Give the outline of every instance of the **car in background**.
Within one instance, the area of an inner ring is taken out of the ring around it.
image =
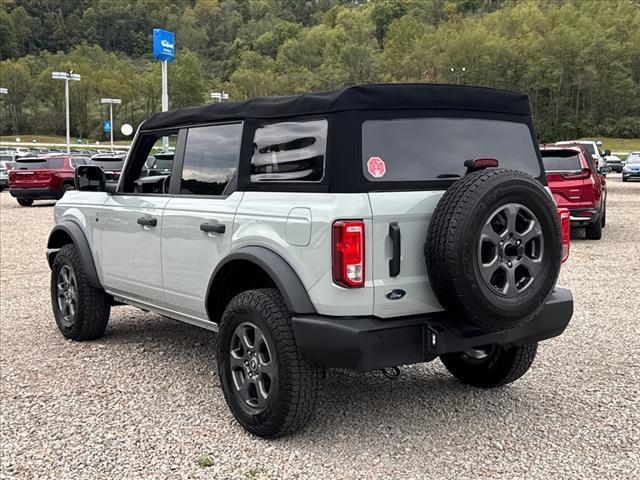
[[[628,156],[622,171],[622,178],[623,182],[633,179],[640,179],[640,152],[631,152]]]
[[[12,163],[15,157],[12,155],[4,154],[0,154],[0,192],[6,189],[9,185],[8,172],[11,168]]]
[[[33,156],[16,158],[14,166],[9,172],[9,191],[21,206],[31,206],[35,200],[59,200],[67,190],[74,190],[74,175],[76,166],[85,164],[89,161],[89,157],[84,157],[67,155],[54,154],[46,156]]]
[[[605,165],[609,167],[613,172],[620,173],[622,172],[624,166],[622,161],[619,156],[613,155],[607,155],[609,156],[605,156]]]
[[[170,176],[175,152],[171,150],[160,152],[149,155],[144,165],[142,171],[145,177],[166,175]]]
[[[90,158],[89,165],[96,165],[102,168],[104,172],[106,182],[118,182],[120,177],[126,155],[119,153],[103,153],[94,155]]]
[[[599,147],[602,146],[602,142],[598,141],[588,140],[572,140],[568,141],[562,141],[556,142],[556,145],[581,145],[588,153],[594,161],[596,167],[604,166],[605,162],[603,153],[600,151]]]
[[[572,227],[585,227],[587,239],[600,239],[602,235],[602,229],[606,223],[606,180],[604,175],[610,171],[610,167],[604,166],[597,168],[591,155],[583,146],[576,144],[563,146],[557,145],[541,145],[540,149],[548,183],[558,208],[567,208],[570,212],[570,222]]]

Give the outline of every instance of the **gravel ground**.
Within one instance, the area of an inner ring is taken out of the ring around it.
[[[215,334],[128,307],[114,307],[105,339],[81,344],[65,340],[57,331],[49,306],[49,270],[44,257],[45,241],[52,222],[51,203],[23,209],[5,192],[1,196],[1,301],[0,305],[1,401],[1,476],[25,478],[315,478],[575,478],[640,479],[640,372],[638,279],[640,274],[640,183],[622,183],[618,174],[609,176],[608,224],[602,241],[574,240],[570,262],[564,267],[560,283],[573,289],[577,312],[564,336],[542,343],[535,365],[525,377],[508,387],[492,391],[478,391],[454,381],[439,362],[404,368],[400,380],[391,381],[376,373],[362,375],[341,371],[328,372],[324,396],[313,424],[302,434],[275,441],[260,440],[241,430],[228,411],[216,377]]]

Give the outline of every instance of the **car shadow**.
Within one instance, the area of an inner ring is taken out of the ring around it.
[[[537,396],[526,387],[525,380],[510,386],[491,390],[483,390],[463,385],[449,374],[437,359],[431,363],[402,367],[399,379],[389,379],[378,371],[363,373],[341,370],[327,370],[315,418],[305,431],[293,437],[315,449],[321,444],[329,448],[335,443],[336,436],[361,434],[370,438],[372,434],[387,437],[395,435],[437,435],[453,425],[476,425],[478,429],[493,425],[501,425],[508,419],[517,424],[522,408],[537,410]],[[197,383],[205,382],[213,386],[213,394],[223,398],[217,382],[216,349],[216,333],[149,313],[135,313],[135,315],[119,315],[110,323],[105,337],[97,342],[116,348],[120,346],[126,350],[137,348],[143,350],[143,355],[162,357],[147,359],[162,366],[163,376],[178,379],[185,375],[194,376],[191,380]],[[546,407],[553,403],[553,399],[546,399]]]

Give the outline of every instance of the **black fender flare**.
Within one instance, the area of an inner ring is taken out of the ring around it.
[[[68,243],[67,238],[72,242],[81,256],[87,277],[91,285],[96,288],[103,289],[103,287],[98,276],[90,246],[82,229],[76,222],[70,220],[66,220],[54,227],[50,233],[47,244],[47,259],[50,267],[52,266],[56,255],[60,248]]]
[[[259,246],[245,246],[231,253],[219,262],[210,278],[205,299],[209,298],[212,290],[221,279],[219,275],[225,266],[232,262],[240,260],[252,262],[267,273],[282,295],[288,308],[292,313],[301,314],[314,314],[316,311],[302,282],[297,274],[285,259],[275,252],[267,248]],[[212,319],[209,306],[207,301],[207,313]]]

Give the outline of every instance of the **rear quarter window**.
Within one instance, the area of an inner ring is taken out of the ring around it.
[[[399,182],[455,179],[465,175],[464,161],[469,159],[494,158],[498,160],[501,168],[516,169],[537,177],[541,174],[537,151],[529,128],[526,124],[499,120],[464,118],[431,117],[427,118],[402,118],[386,120],[365,120],[362,126],[362,164],[365,177],[370,181]]]
[[[251,182],[318,182],[322,181],[324,174],[328,124],[326,119],[321,120],[295,121],[260,125],[255,131],[253,146],[253,153],[251,161]]]

